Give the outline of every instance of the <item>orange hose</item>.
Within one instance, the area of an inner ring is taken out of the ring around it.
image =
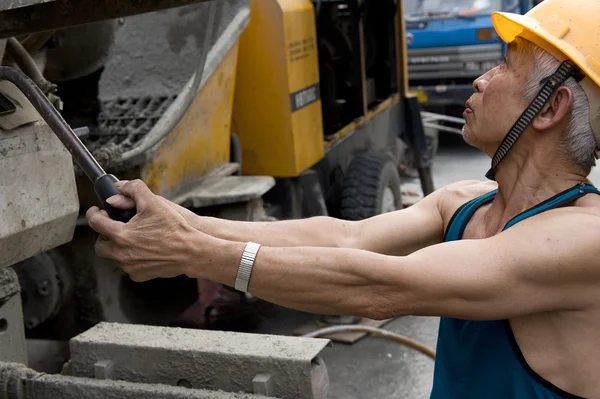
[[[346,325],[342,326],[327,327],[304,335],[302,337],[313,338],[320,337],[331,334],[343,332],[364,332],[384,337],[395,341],[418,351],[435,360],[436,354],[434,350],[419,342],[402,335],[386,330],[369,326],[357,325]]]

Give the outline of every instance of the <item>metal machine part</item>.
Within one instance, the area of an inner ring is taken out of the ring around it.
[[[48,39],[44,51],[45,60],[44,67],[44,74],[45,78],[55,83],[73,81],[89,75],[102,68],[106,63],[110,53],[110,49],[114,44],[116,32],[120,24],[118,19],[100,21],[57,30]]]
[[[112,0],[92,1],[70,0],[28,0],[16,2],[8,0],[1,0],[0,5],[0,37],[4,38],[58,29],[87,23],[124,17],[132,15],[162,10],[207,1],[209,0],[146,0],[130,1]]]
[[[105,200],[119,192],[113,184],[118,181],[114,176],[107,174],[83,144],[77,135],[65,121],[38,86],[26,75],[17,69],[10,67],[0,67],[0,81],[5,80],[15,85],[26,97],[71,154],[76,162],[94,184],[94,188],[101,203],[111,217],[111,218],[125,222],[135,215],[135,210],[120,210],[109,205]]]
[[[92,152],[99,155],[108,169],[126,170],[149,161],[162,140],[172,133],[187,113],[194,112],[194,107],[198,107],[198,94],[216,71],[220,74],[223,61],[231,51],[236,51],[238,38],[248,23],[250,11],[248,0],[227,0],[194,5],[160,14],[144,15],[129,19],[120,27],[99,84],[99,96],[102,108],[98,118],[99,130],[84,142]],[[100,148],[107,145],[113,147],[109,157],[102,157]],[[220,75],[222,80],[227,80],[226,75]]]
[[[0,251],[3,255],[0,260],[0,268],[12,265],[67,242],[72,238],[79,209],[72,159],[68,152],[46,124],[36,123],[9,131],[0,131],[0,208]]]
[[[106,398],[130,397],[141,398],[263,398],[326,399],[329,392],[329,381],[326,366],[318,355],[330,341],[325,339],[248,334],[241,333],[101,323],[70,341],[71,358],[59,375],[42,375],[16,363],[0,363],[0,398],[12,399],[101,397]]]
[[[26,364],[27,360],[26,344],[24,332],[22,327],[23,321],[18,279],[14,271],[10,268],[0,269],[0,354],[2,354],[2,360],[22,363]]]
[[[15,267],[21,287],[21,298],[26,329],[32,329],[54,316],[59,312],[62,306],[72,293],[73,287],[72,277],[63,264],[57,257],[56,251],[49,251],[28,259]]]

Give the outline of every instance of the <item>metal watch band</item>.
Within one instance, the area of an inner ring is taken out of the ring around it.
[[[248,287],[251,274],[258,251],[261,245],[253,242],[248,242],[245,247],[242,256],[239,266],[235,282],[235,289],[244,292],[248,292]]]

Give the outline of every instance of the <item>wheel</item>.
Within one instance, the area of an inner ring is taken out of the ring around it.
[[[356,157],[352,161],[344,176],[340,214],[343,219],[350,220],[362,220],[380,214],[394,211],[402,208],[402,200],[400,188],[400,178],[398,170],[392,158],[389,154],[381,152],[367,152]]]

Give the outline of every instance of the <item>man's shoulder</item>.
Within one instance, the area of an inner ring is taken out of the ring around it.
[[[564,253],[567,248],[569,253],[573,254],[573,259],[586,264],[593,265],[595,270],[600,271],[597,265],[597,260],[600,255],[600,245],[597,244],[600,231],[600,196],[595,196],[594,201],[589,201],[582,206],[578,204],[548,210],[518,223],[501,234],[516,240],[525,245],[536,247],[532,242],[532,237],[538,237],[533,242],[540,244],[551,243],[544,251],[551,253],[556,252]],[[536,252],[540,248],[533,248]]]
[[[451,184],[439,189],[437,193],[440,210],[452,211],[457,209],[462,205],[474,199],[489,193],[497,189],[497,183],[492,181],[462,180]]]
[[[549,211],[540,213],[536,219],[541,223],[548,225],[554,224],[561,227],[568,228],[577,229],[587,233],[591,230],[597,233],[588,238],[596,240],[600,231],[600,195],[591,195],[591,194],[579,200],[574,204],[549,210]]]
[[[486,194],[497,189],[498,187],[496,182],[491,181],[469,180],[462,180],[446,186],[440,189],[441,195],[448,197],[455,197],[459,199],[470,200]]]

